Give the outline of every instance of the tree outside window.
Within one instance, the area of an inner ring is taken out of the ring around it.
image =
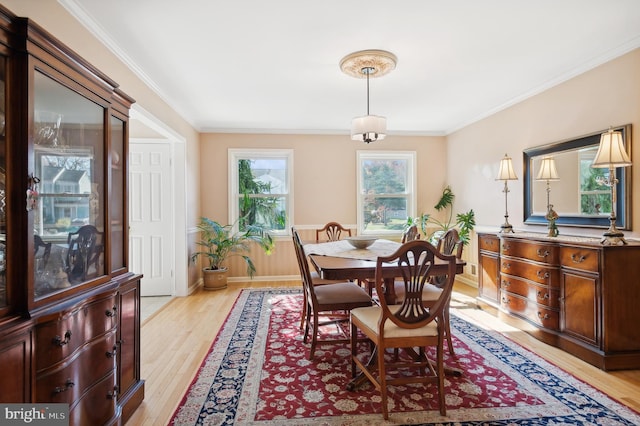
[[[358,153],[358,182],[359,192],[358,215],[359,229],[361,233],[401,233],[407,220],[413,213],[415,203],[414,199],[415,177],[414,173],[415,153],[389,152],[373,152],[366,151]]]
[[[230,204],[230,216],[233,221],[237,220],[240,231],[246,229],[247,225],[260,225],[275,235],[280,234],[286,235],[291,216],[290,211],[291,201],[290,193],[291,159],[292,153],[288,150],[262,150],[256,151],[230,150],[230,173],[234,173],[230,178],[231,186],[230,190],[233,195],[233,200]]]

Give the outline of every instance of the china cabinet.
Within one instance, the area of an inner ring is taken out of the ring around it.
[[[29,403],[57,402],[69,404],[71,425],[121,424],[125,422],[144,398],[144,382],[140,376],[140,276],[127,270],[127,150],[129,109],[134,101],[120,90],[117,84],[29,19],[17,17],[0,5],[0,402]]]
[[[519,325],[541,340],[561,348],[602,369],[611,370],[640,368],[640,310],[636,307],[640,296],[640,268],[640,242],[631,242],[623,246],[602,246],[599,239],[567,236],[555,237],[532,233],[498,234],[480,233],[479,238],[480,273],[478,302],[482,305],[495,308],[502,318]]]

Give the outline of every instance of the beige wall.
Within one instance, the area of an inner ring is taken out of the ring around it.
[[[528,148],[573,138],[606,129],[610,126],[632,123],[632,160],[636,166],[640,163],[640,148],[637,143],[640,120],[640,49],[631,52],[496,114],[466,127],[448,136],[448,175],[461,210],[475,209],[478,227],[496,230],[504,220],[504,205],[503,182],[494,180],[496,175],[500,158],[506,153],[513,157],[515,170],[519,180],[509,182],[510,191],[508,201],[509,221],[518,230],[546,232],[544,226],[524,226],[523,221],[523,150]],[[640,237],[640,174],[632,168],[632,231],[625,232],[628,237]],[[559,233],[569,235],[601,235],[603,230],[579,228],[561,227]],[[552,192],[552,197],[562,197],[559,193]]]
[[[305,237],[304,229],[319,227],[334,220],[349,226],[356,226],[356,150],[390,150],[417,151],[418,187],[417,212],[432,212],[446,183],[446,146],[444,137],[407,137],[391,136],[368,145],[351,141],[348,135],[291,135],[255,134],[203,134],[201,142],[201,175],[203,183],[201,194],[202,214],[218,221],[228,223],[228,148],[267,148],[294,149],[294,225],[302,230],[302,238],[316,238],[310,233]],[[258,276],[299,276],[290,237],[277,240],[277,247],[273,254],[267,257],[261,253],[254,253]],[[246,276],[245,268],[238,262],[230,262],[230,277]]]

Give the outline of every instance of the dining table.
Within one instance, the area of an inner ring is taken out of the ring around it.
[[[304,244],[304,251],[308,256],[311,264],[323,279],[334,280],[356,280],[375,279],[376,265],[378,256],[387,256],[392,254],[401,246],[400,242],[384,239],[377,239],[372,245],[365,249],[358,249],[354,247],[346,240],[342,240],[331,242],[318,242]],[[394,282],[396,277],[400,276],[400,269],[396,263],[384,263],[382,270],[385,292],[384,297],[388,304],[396,304],[396,298]],[[442,269],[442,275],[446,275],[448,264],[436,257],[433,271],[436,275]],[[467,261],[456,259],[456,274],[462,273]]]

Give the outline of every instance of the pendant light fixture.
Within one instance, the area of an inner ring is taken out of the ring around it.
[[[397,61],[396,56],[389,52],[382,50],[364,50],[349,54],[340,61],[340,68],[346,74],[358,78],[366,78],[367,84],[367,115],[353,118],[351,129],[351,139],[368,143],[378,140],[383,140],[386,136],[386,118],[381,116],[371,115],[369,109],[369,79],[386,75],[395,68]]]

